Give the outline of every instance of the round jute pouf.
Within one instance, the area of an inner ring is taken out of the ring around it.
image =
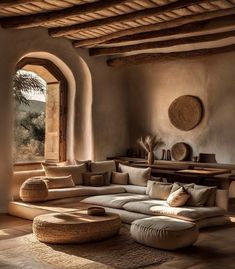
[[[41,215],[34,218],[33,223],[33,231],[39,241],[46,243],[56,244],[77,243],[82,243],[86,242],[99,241],[113,236],[119,233],[121,222],[119,215],[110,213],[103,216],[92,216],[88,215],[86,211],[76,211],[78,212],[66,213],[57,213]]]
[[[156,216],[158,217],[153,217],[137,220],[132,223],[131,228],[131,235],[134,240],[144,245],[160,249],[169,250],[173,250],[185,247],[190,246],[195,243],[199,235],[198,229],[195,223],[175,219],[168,217],[160,216]]]
[[[23,183],[20,189],[20,198],[25,202],[38,202],[43,201],[47,198],[48,194],[48,189],[45,182],[41,179],[39,178],[29,178]]]

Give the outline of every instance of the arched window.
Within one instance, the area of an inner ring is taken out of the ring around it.
[[[15,163],[28,162],[26,163],[39,162],[44,160],[52,162],[57,162],[66,160],[66,141],[67,109],[67,82],[63,74],[55,64],[48,60],[36,58],[27,58],[22,59],[17,65],[17,74],[21,80],[33,78],[41,84],[44,89],[38,90],[37,86],[32,85],[31,90],[17,89],[13,90],[15,96],[15,90],[21,90],[20,94],[26,99],[26,103],[19,102],[15,101],[15,130],[14,135],[15,139],[14,148],[14,159]]]

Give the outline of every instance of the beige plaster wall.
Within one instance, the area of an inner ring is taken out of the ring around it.
[[[129,93],[129,101],[130,125],[131,142],[133,146],[136,140],[139,136],[151,133],[159,133],[164,140],[166,144],[165,148],[170,148],[174,143],[183,141],[191,145],[193,149],[193,154],[196,155],[201,152],[210,153],[216,153],[217,161],[224,163],[235,163],[235,67],[235,53],[226,53],[228,54],[212,56],[193,60],[180,60],[163,63],[148,64],[130,67],[125,70],[128,75],[126,81]],[[204,104],[205,114],[201,124],[193,130],[186,132],[176,129],[170,122],[168,118],[168,107],[175,98],[187,94],[194,95],[200,97]],[[161,149],[156,154],[160,156]]]
[[[67,139],[68,137],[68,157],[79,159],[105,159],[107,155],[111,155],[122,153],[126,148],[129,142],[127,129],[125,104],[122,100],[124,95],[124,89],[118,81],[122,71],[116,71],[112,73],[106,66],[104,60],[100,59],[91,59],[84,50],[75,50],[72,46],[70,41],[63,39],[54,39],[49,37],[46,30],[42,29],[16,30],[7,30],[0,29],[0,86],[0,166],[0,211],[6,210],[10,186],[12,183],[12,161],[11,157],[12,137],[12,122],[13,114],[11,86],[12,78],[17,62],[23,57],[27,55],[34,57],[47,58],[54,62],[64,73],[69,83],[69,108],[68,115],[69,117]],[[113,138],[118,135],[118,144],[116,139]],[[115,143],[110,143],[114,140]]]

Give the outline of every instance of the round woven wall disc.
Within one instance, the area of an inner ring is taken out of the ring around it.
[[[188,131],[193,129],[201,122],[203,114],[203,106],[201,100],[197,97],[195,96],[185,95],[180,97],[179,97],[172,102],[169,108],[168,113],[170,121],[175,127],[179,129],[184,131]]]
[[[187,160],[188,156],[189,158],[190,150],[190,146],[188,144],[180,142],[181,143],[177,143],[172,146],[171,150],[171,154],[174,160],[181,161]]]

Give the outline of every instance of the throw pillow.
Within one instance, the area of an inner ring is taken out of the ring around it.
[[[91,164],[91,160],[80,160],[82,161],[78,160],[75,160],[75,164],[77,165],[84,164],[85,163],[87,167],[87,171],[90,171],[91,170],[90,166]]]
[[[146,193],[148,196],[154,182],[159,182],[164,183],[160,181],[163,179],[160,177],[159,178],[155,177],[151,177],[151,180],[148,180],[147,183]]]
[[[215,206],[216,199],[216,195],[217,187],[215,186],[210,186],[212,187],[199,185],[194,184],[194,189],[208,189],[208,198],[205,204],[205,206],[207,206],[211,207]]]
[[[202,189],[195,189],[191,187],[189,187],[185,190],[190,194],[190,197],[186,203],[186,205],[196,207],[203,207],[205,204],[208,198],[208,193],[209,195],[210,190],[204,188]]]
[[[95,182],[94,184],[100,186],[109,185],[110,183],[109,176],[108,172],[86,172],[88,173],[83,173],[82,178],[83,176],[83,185],[88,186],[93,186],[92,183],[92,181]],[[101,182],[98,183],[98,181],[99,181]],[[97,176],[99,177],[96,177]]]
[[[106,171],[108,172],[109,182],[111,181],[111,176],[112,172],[115,172],[116,170],[116,165],[114,160],[109,161],[95,162],[91,162],[90,165],[91,172],[102,172]]]
[[[174,192],[169,195],[167,199],[168,206],[169,205],[173,207],[177,207],[184,206],[189,198],[190,198],[190,196],[185,190],[182,186],[181,188],[180,188]]]
[[[121,164],[119,165],[121,172],[128,173],[129,175],[129,184],[143,186],[147,186],[147,181],[150,179],[151,175],[151,168],[139,168],[123,165]]]
[[[189,184],[185,183],[179,182],[174,182],[171,192],[172,193],[174,192],[182,187],[186,188],[184,189],[187,190],[187,188],[192,187],[190,188],[194,188],[194,183],[187,183]]]
[[[112,177],[111,181],[113,185],[114,184],[127,185],[128,183],[129,177],[128,173],[116,172],[112,172]]]
[[[166,200],[170,194],[172,188],[172,184],[169,183],[155,182],[152,185],[152,187],[149,192],[149,197],[155,199],[157,199]]]
[[[82,164],[80,165],[74,165],[61,167],[47,166],[43,165],[43,169],[44,167],[46,177],[54,177],[67,176],[71,175],[73,180],[76,185],[81,185],[82,183],[82,173],[83,173],[87,172],[86,164]]]
[[[64,188],[75,187],[75,185],[71,175],[67,176],[57,177],[46,177],[42,180],[44,180],[46,184],[48,189]]]

